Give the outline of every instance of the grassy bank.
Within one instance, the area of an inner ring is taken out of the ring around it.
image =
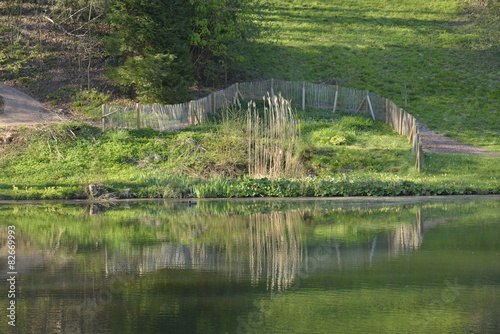
[[[21,128],[12,142],[1,146],[3,153],[0,159],[0,199],[112,198],[258,197],[263,196],[285,197],[298,196],[366,196],[481,194],[500,193],[500,183],[497,172],[497,158],[435,154],[427,154],[423,173],[416,172],[411,146],[404,137],[398,135],[385,124],[360,116],[310,109],[296,115],[300,121],[301,133],[294,158],[301,167],[295,177],[273,179],[248,176],[249,163],[244,123],[236,121],[238,117],[222,117],[197,127],[175,132],[162,132],[145,129],[138,130],[126,129],[102,130],[84,123],[71,123],[40,128]]]

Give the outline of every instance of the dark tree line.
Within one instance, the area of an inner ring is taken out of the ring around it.
[[[12,44],[19,38],[19,19],[22,5],[38,6],[37,15],[43,22],[48,22],[65,34],[74,38],[78,46],[77,55],[79,67],[82,74],[87,69],[89,89],[91,84],[90,73],[91,62],[98,52],[102,58],[102,50],[106,52],[108,59],[108,76],[111,80],[139,98],[143,102],[177,102],[185,100],[189,94],[189,88],[196,84],[204,86],[216,86],[226,83],[232,63],[240,57],[236,45],[246,38],[253,25],[251,8],[258,0],[4,0],[1,10],[3,15],[8,15],[10,30],[8,38]]]

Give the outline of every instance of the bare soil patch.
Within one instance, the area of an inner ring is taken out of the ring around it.
[[[59,123],[68,121],[69,119],[63,115],[45,110],[39,102],[28,95],[12,87],[0,84],[0,96],[2,97],[3,105],[3,109],[0,115],[0,126],[6,126],[10,127],[15,126],[28,126],[52,123]]]
[[[426,127],[420,124],[420,136],[423,150],[427,152],[441,153],[452,154],[461,154],[482,156],[491,157],[500,157],[500,154],[495,153],[482,148],[460,142],[449,137],[434,132],[430,130]]]

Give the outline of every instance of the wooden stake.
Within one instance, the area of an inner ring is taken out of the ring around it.
[[[216,99],[215,92],[214,92],[210,94],[212,105],[212,113],[214,114],[216,111]]]
[[[271,95],[271,101],[274,101],[274,95],[275,97],[274,90],[274,79],[271,79],[271,89],[270,87]]]
[[[337,108],[338,96],[338,87],[340,86],[336,85],[336,89],[334,99],[333,113],[334,111],[334,114]]]
[[[403,116],[405,111],[401,107],[400,111],[398,129],[400,130],[398,130],[401,135],[403,133],[402,128],[403,130]]]
[[[370,113],[371,111],[371,115],[373,119],[374,121],[375,119],[374,110],[373,110],[369,95],[367,93],[366,98],[366,100],[369,107]]]
[[[422,146],[420,143],[420,138],[419,134],[416,134],[415,138],[416,146],[416,167],[419,173],[420,172],[422,171],[423,159],[423,155]]]
[[[140,129],[141,125],[141,121],[140,116],[141,116],[140,111],[140,107],[138,103],[136,105],[136,125],[137,129]]]
[[[192,108],[192,103],[189,103],[189,112],[190,110],[192,114],[193,114],[196,121],[196,124],[201,124],[201,123],[196,111],[196,107],[194,108]]]
[[[385,99],[385,111],[386,119],[385,123],[388,124],[389,124],[389,100],[387,99]]]
[[[303,82],[302,93],[302,110],[305,110],[305,104],[306,94],[305,81]]]
[[[239,92],[239,85],[237,82],[235,85],[235,93],[233,101],[233,104],[236,104],[241,107],[241,104],[238,98]]]
[[[107,129],[106,128],[106,119],[105,114],[106,116],[105,110],[105,106],[106,105],[102,104],[102,120],[103,130]]]
[[[366,101],[365,108],[365,112],[367,115],[369,110],[368,101],[369,91],[365,91],[365,97]]]

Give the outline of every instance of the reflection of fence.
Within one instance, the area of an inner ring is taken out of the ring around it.
[[[413,148],[416,153],[416,167],[420,171],[422,167],[422,148],[416,119],[391,101],[368,91],[350,89],[336,85],[316,84],[305,82],[294,82],[270,79],[255,82],[237,83],[223,90],[213,92],[204,98],[174,105],[139,105],[128,107],[102,106],[104,127],[149,128],[160,130],[167,130],[178,129],[197,124],[207,119],[208,114],[214,113],[217,109],[240,103],[240,99],[262,99],[268,92],[272,95],[279,93],[285,98],[303,109],[307,107],[327,109],[368,114],[375,119],[384,121],[400,134],[405,135],[409,141],[413,141]]]

